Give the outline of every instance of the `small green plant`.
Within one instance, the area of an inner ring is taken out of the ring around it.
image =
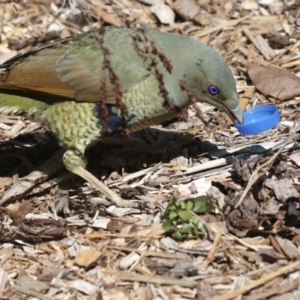
[[[171,201],[166,210],[163,219],[166,221],[162,224],[165,231],[171,233],[173,238],[180,240],[191,239],[198,238],[199,236],[208,233],[204,225],[200,219],[196,214],[210,213],[215,212],[217,206],[211,202],[212,198],[209,196],[200,196],[200,197],[187,201],[183,201],[175,200]]]

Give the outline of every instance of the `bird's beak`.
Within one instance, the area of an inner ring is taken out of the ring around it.
[[[238,105],[235,109],[230,109],[231,116],[233,120],[237,119],[239,123],[242,124],[243,124],[243,110],[239,104]]]

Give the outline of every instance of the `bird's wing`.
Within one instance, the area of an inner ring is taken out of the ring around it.
[[[19,55],[0,66],[0,88],[3,89],[33,92],[40,92],[52,95],[56,95],[64,97],[73,98],[74,96],[74,92],[69,85],[59,80],[55,67],[57,61],[66,51],[62,46],[56,47],[52,46],[27,53]]]
[[[24,90],[32,92],[40,92],[45,94],[58,96],[72,100],[90,102],[99,102],[100,97],[100,93],[104,93],[106,103],[115,104],[115,86],[120,83],[121,92],[125,93],[142,81],[147,79],[150,75],[143,65],[141,58],[134,52],[130,38],[118,39],[116,44],[117,36],[113,36],[108,31],[107,36],[107,47],[110,52],[108,57],[111,63],[112,68],[117,76],[117,80],[113,81],[109,80],[109,74],[108,69],[103,68],[103,52],[93,33],[83,34],[75,38],[68,39],[18,56],[12,59],[0,66],[0,89],[11,89]],[[104,87],[101,82],[105,81]]]

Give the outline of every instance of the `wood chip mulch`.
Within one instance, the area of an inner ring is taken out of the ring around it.
[[[194,108],[172,121],[134,134],[133,142],[121,137],[101,142],[87,151],[87,158],[95,163],[87,168],[125,198],[135,198],[161,204],[151,209],[128,209],[99,205],[101,195],[82,180],[64,169],[61,159],[63,153],[52,134],[39,124],[20,117],[0,116],[0,299],[195,299],[199,300],[252,299],[300,299],[300,213],[299,209],[300,183],[300,1],[260,0],[239,1],[235,0],[148,0],[132,1],[126,0],[20,1],[0,0],[0,63],[25,50],[97,27],[101,18],[107,26],[123,26],[125,17],[135,26],[151,27],[163,31],[188,35],[214,48],[224,57],[234,74],[241,104],[246,110],[265,103],[276,103],[281,113],[281,123],[267,132],[251,136],[241,136],[225,114],[206,104],[198,104],[209,127],[197,117]],[[164,213],[169,202],[175,199],[186,201],[203,195],[209,195],[217,208],[213,212],[197,215],[207,230],[196,238],[179,240],[162,229]]]

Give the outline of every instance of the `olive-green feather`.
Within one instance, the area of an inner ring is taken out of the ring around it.
[[[0,114],[9,115],[23,115],[29,118],[33,119],[35,118],[34,116],[39,114],[43,111],[49,107],[50,106],[46,103],[41,101],[35,100],[32,99],[32,98],[15,95],[7,93],[0,93]]]

